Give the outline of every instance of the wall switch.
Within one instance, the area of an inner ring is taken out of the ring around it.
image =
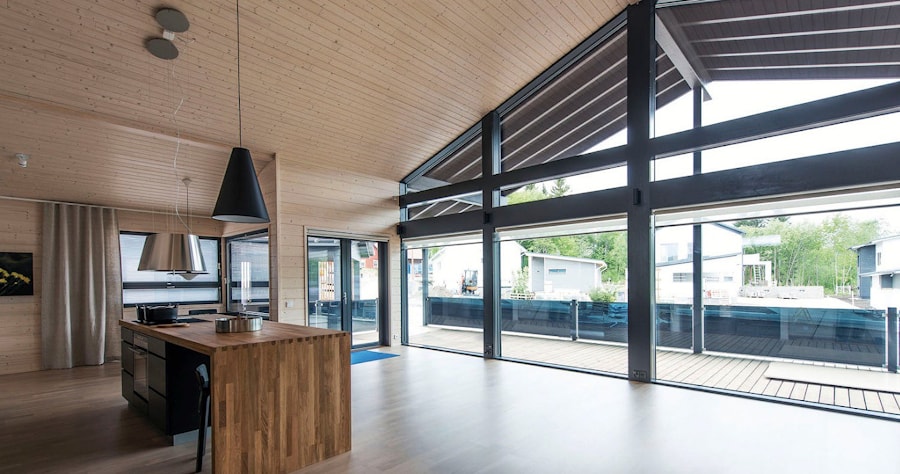
[[[292,300],[286,300],[285,303],[285,307],[288,308],[293,308],[294,306],[294,301]]]

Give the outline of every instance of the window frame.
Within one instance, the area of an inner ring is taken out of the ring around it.
[[[217,259],[214,270],[207,262],[207,270],[209,274],[213,269],[216,273],[216,282],[200,282],[184,280],[159,282],[127,282],[123,271],[121,280],[123,303],[124,309],[149,304],[166,304],[189,305],[222,304],[222,274],[221,270],[222,244],[220,237],[208,236],[197,236],[202,241],[214,241],[216,245],[216,253]],[[175,301],[171,300],[164,303],[160,302],[146,302],[124,303],[126,290],[148,290],[171,289],[196,289],[199,288],[206,289],[217,288],[218,300],[188,301]],[[123,265],[121,235],[138,235],[146,237],[155,233],[150,232],[119,231],[120,261],[120,269]]]
[[[258,230],[227,237],[224,240],[224,245],[222,249],[227,271],[227,277],[225,277],[224,292],[221,296],[224,301],[227,311],[234,311],[231,306],[240,307],[240,297],[235,300],[232,299],[232,293],[235,288],[235,282],[231,277],[231,243],[235,241],[247,240],[251,238],[264,235],[268,238],[272,237],[268,228],[264,228]],[[263,286],[262,282],[251,281],[251,288],[258,288],[265,287],[269,289],[268,293],[269,297],[264,300],[252,300],[248,307],[257,307],[270,306],[271,298],[271,249],[269,249],[267,259],[267,268],[269,271],[269,278]]]

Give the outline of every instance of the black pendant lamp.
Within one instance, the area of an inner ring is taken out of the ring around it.
[[[240,42],[239,1],[236,1],[237,11],[237,67],[238,89],[239,123],[239,138],[241,146],[233,148],[213,213],[212,218],[221,221],[243,223],[268,223],[270,220],[255,171],[249,150],[242,147],[241,99],[240,78]]]

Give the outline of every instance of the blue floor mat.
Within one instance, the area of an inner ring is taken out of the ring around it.
[[[388,358],[395,357],[399,354],[395,354],[380,352],[371,351],[365,350],[367,351],[361,351],[351,352],[350,359],[351,365],[366,362]]]

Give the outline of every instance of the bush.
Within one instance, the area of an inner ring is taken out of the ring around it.
[[[616,298],[616,294],[615,290],[609,290],[599,287],[595,287],[589,291],[589,296],[592,302],[596,302],[607,303],[614,302]]]

